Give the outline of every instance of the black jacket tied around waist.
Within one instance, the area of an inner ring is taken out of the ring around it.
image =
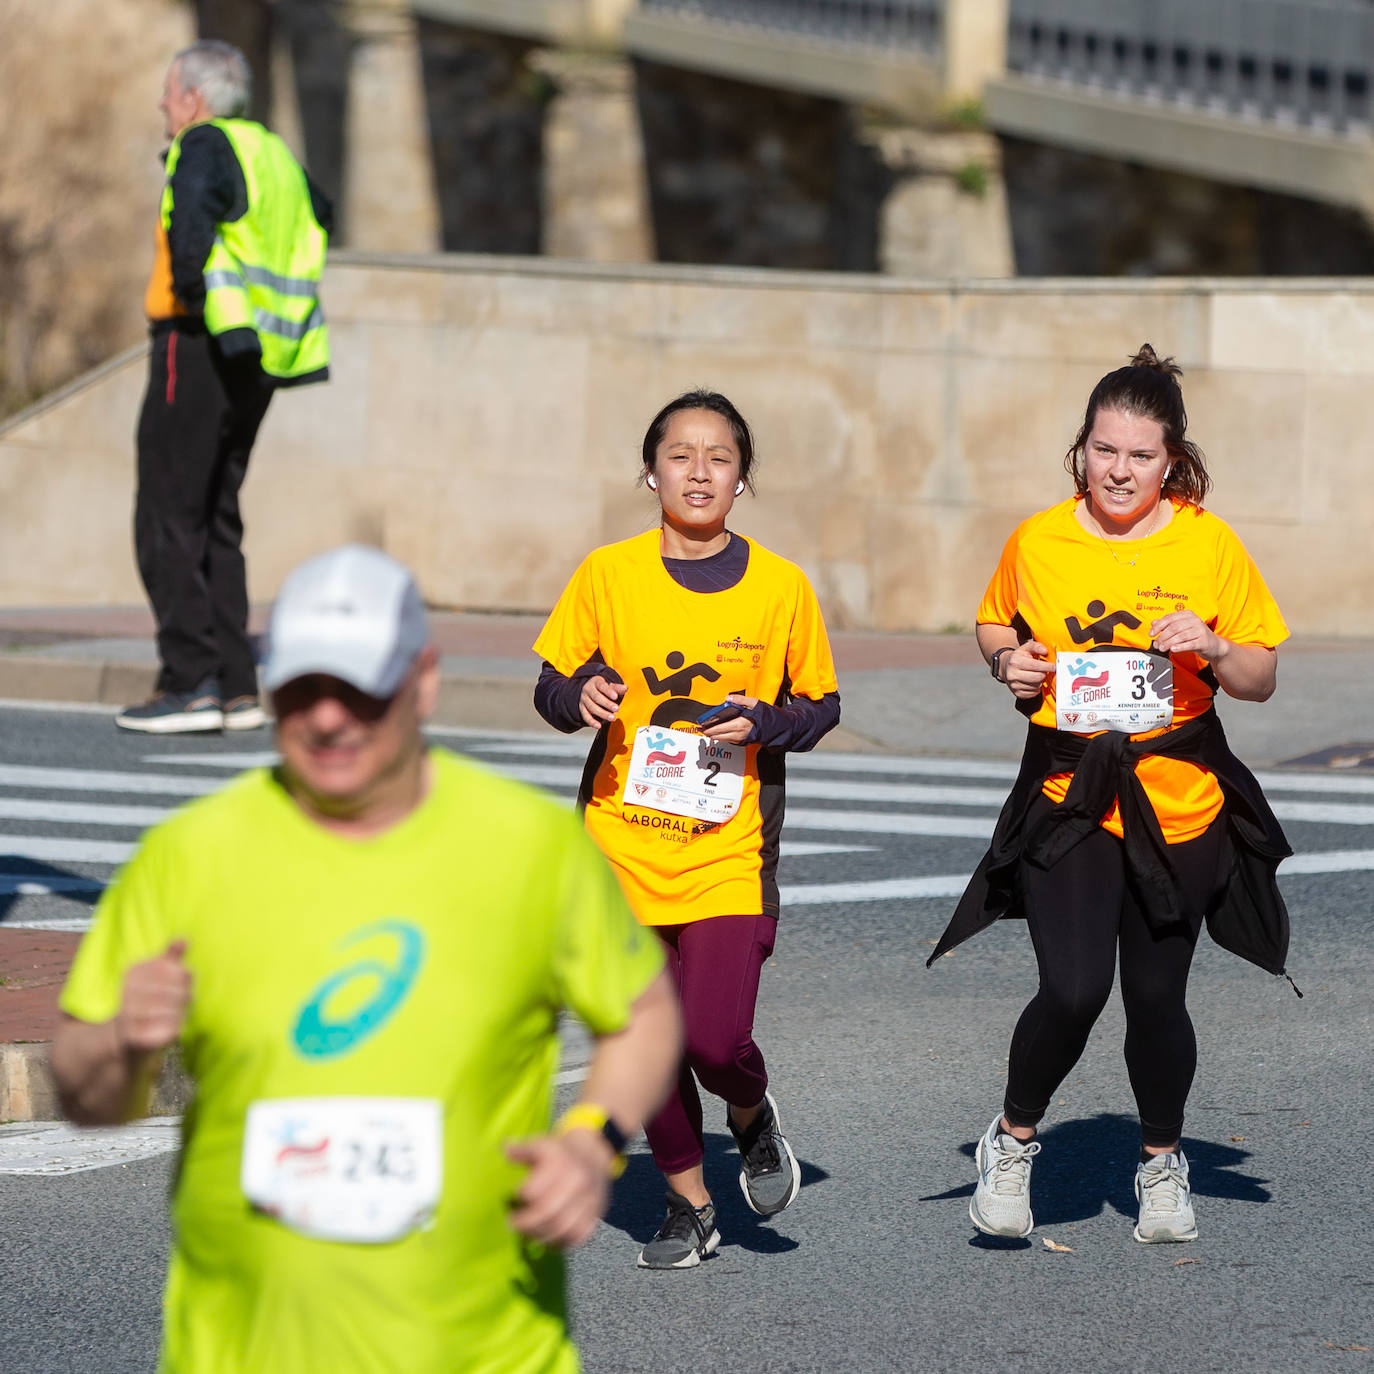
[[[1138,740],[1117,731],[1087,737],[1031,723],[1020,770],[999,816],[989,848],[976,869],[927,965],[1000,918],[1023,918],[1017,877],[1022,860],[1047,869],[1095,830],[1116,799],[1121,813],[1128,884],[1149,925],[1157,930],[1182,919],[1176,880],[1160,824],[1134,768],[1144,755],[1166,756],[1195,764],[1215,775],[1223,793],[1223,811],[1231,852],[1229,880],[1221,900],[1206,916],[1209,935],[1218,945],[1275,975],[1284,976],[1290,933],[1288,911],[1276,883],[1276,867],[1293,852],[1254,775],[1232,752],[1214,707],[1202,715],[1159,736]],[[1073,773],[1065,798],[1027,830],[1027,814],[1047,776]]]

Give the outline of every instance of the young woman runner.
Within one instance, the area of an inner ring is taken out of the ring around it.
[[[533,648],[544,660],[534,702],[546,721],[567,733],[586,725],[596,730],[579,794],[588,830],[615,867],[637,916],[662,938],[684,1011],[687,1047],[676,1091],[645,1130],[656,1162],[668,1180],[668,1214],[638,1258],[644,1268],[694,1267],[721,1243],[704,1176],[702,1108],[696,1082],[727,1102],[726,1121],[742,1155],[741,1186],[752,1210],[768,1217],[791,1205],[801,1184],[797,1161],[786,1139],[752,1027],[761,967],[773,949],[778,916],[777,859],[783,812],[785,751],[810,749],[839,719],[839,698],[827,635],[813,590],[799,568],[725,526],[734,502],[750,485],[754,454],[751,430],[730,400],[711,391],[693,391],[665,405],[649,426],[642,445],[642,478],[662,509],[656,529],[593,551],[576,571]]]
[[[1007,686],[1030,723],[1021,769],[994,837],[931,961],[1003,915],[1027,919],[1041,982],[1012,1035],[1005,1103],[977,1145],[978,1180],[969,1211],[975,1227],[993,1235],[1024,1236],[1034,1227],[1028,1190],[1037,1130],[1055,1091],[1077,1061],[1110,992],[1118,956],[1127,1026],[1125,1058],[1141,1121],[1142,1149],[1135,1179],[1139,1242],[1186,1241],[1197,1235],[1180,1129],[1196,1063],[1196,1040],[1184,1000],[1190,963],[1204,919],[1215,941],[1278,975],[1284,973],[1289,920],[1273,874],[1290,851],[1255,778],[1230,751],[1212,703],[1217,688],[1238,699],[1264,701],[1276,687],[1276,650],[1288,630],[1254,563],[1230,527],[1201,507],[1210,485],[1200,450],[1188,440],[1179,368],[1144,344],[1128,366],[1102,377],[1089,398],[1084,422],[1066,458],[1076,495],[1024,521],[1011,536],[977,613],[977,641],[994,677]]]

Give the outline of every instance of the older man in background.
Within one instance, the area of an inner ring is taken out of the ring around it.
[[[238,496],[254,441],[275,387],[326,380],[329,344],[318,295],[332,210],[278,136],[244,117],[252,78],[244,55],[226,42],[202,41],[179,53],[169,67],[160,106],[170,140],[153,267],[144,302],[152,333],[149,378],[138,427],[138,490],[135,518],[136,561],[156,619],[160,671],[154,698],[121,711],[115,722],[123,729],[155,734],[256,728],[264,723],[247,623],[248,603]]]

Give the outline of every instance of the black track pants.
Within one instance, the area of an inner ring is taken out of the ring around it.
[[[154,334],[150,356],[149,379],[137,430],[138,487],[133,533],[139,570],[155,616],[160,662],[159,691],[189,691],[211,676],[218,677],[224,699],[257,694],[256,672],[247,631],[248,603],[238,496],[253,444],[272,393],[254,357],[226,360],[208,335],[188,328]]]
[[[1119,950],[1122,996],[1126,1017],[1125,1058],[1146,1145],[1171,1146],[1180,1136],[1186,1100],[1196,1068],[1196,1042],[1185,999],[1192,954],[1207,911],[1223,892],[1231,854],[1223,817],[1218,819],[1200,838],[1168,847],[1187,919],[1163,931],[1152,931],[1127,888],[1122,841],[1100,829],[1047,870],[1023,863],[1020,875],[1027,920],[1039,967],[1040,989],[1024,1010],[1012,1037],[1004,1111],[1011,1125],[1035,1126],[1041,1120],[1056,1090],[1081,1056],[1092,1027],[1110,995]],[[1050,803],[1042,799],[1030,811],[1031,824]]]

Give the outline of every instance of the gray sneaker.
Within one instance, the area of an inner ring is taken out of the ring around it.
[[[969,1208],[969,1215],[977,1229],[989,1235],[1009,1237],[1028,1236],[1034,1227],[1029,1187],[1032,1160],[1042,1147],[1038,1141],[1022,1142],[1001,1131],[1001,1117],[999,1113],[977,1145],[976,1156],[979,1178]]]
[[[749,1127],[743,1130],[737,1127],[727,1106],[726,1121],[740,1151],[742,1164],[739,1181],[747,1203],[756,1214],[772,1216],[786,1209],[795,1199],[800,1189],[800,1172],[794,1153],[782,1133],[780,1118],[774,1098],[766,1091],[763,1107]]]
[[[715,1252],[721,1239],[715,1225],[716,1215],[712,1203],[698,1210],[683,1197],[670,1189],[667,1194],[668,1210],[664,1221],[655,1235],[638,1256],[638,1266],[653,1269],[681,1269],[695,1266]]]
[[[1135,1192],[1139,1206],[1139,1218],[1133,1233],[1135,1240],[1144,1243],[1182,1242],[1196,1239],[1198,1234],[1191,1200],[1188,1163],[1181,1150],[1156,1155],[1138,1165],[1135,1178]]]

